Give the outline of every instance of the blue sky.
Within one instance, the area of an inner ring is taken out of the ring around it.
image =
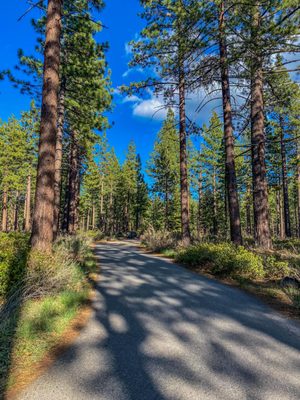
[[[157,113],[157,107],[161,107],[161,101],[148,93],[144,99],[138,98],[129,98],[116,94],[114,100],[114,111],[109,115],[109,119],[113,126],[108,132],[109,143],[115,148],[117,155],[122,162],[125,158],[125,154],[129,141],[133,139],[142,158],[144,166],[152,149],[156,134],[159,130],[166,111]],[[110,48],[107,54],[107,58],[112,74],[112,82],[114,89],[123,84],[127,84],[133,81],[145,78],[145,71],[128,69],[128,63],[130,59],[130,50],[127,43],[138,35],[143,26],[143,20],[137,15],[140,11],[139,0],[106,0],[106,6],[99,17],[106,27],[96,38],[100,41],[109,41]],[[33,10],[18,22],[18,18],[27,10],[28,6],[26,0],[10,0],[3,3],[0,16],[0,32],[2,55],[0,69],[12,68],[18,63],[17,54],[18,49],[22,48],[26,54],[33,54],[36,36],[31,26],[31,19],[39,16],[41,12],[37,9]],[[0,118],[5,120],[12,114],[19,117],[21,111],[28,109],[31,99],[23,95],[8,82],[0,82]],[[187,98],[187,112],[190,118],[201,125],[209,120],[212,110],[216,110],[221,118],[221,103],[220,98],[212,100],[200,113],[194,112],[205,95],[201,88],[198,92]]]
[[[142,77],[142,72],[134,71],[128,72],[128,62],[130,58],[127,43],[135,37],[143,26],[143,22],[137,14],[140,10],[138,0],[107,0],[107,4],[100,16],[101,20],[109,28],[103,30],[96,39],[109,42],[110,47],[107,57],[109,65],[112,71],[112,79],[113,87],[116,88],[120,85]],[[163,114],[152,117],[157,101],[151,98],[145,101],[131,99],[127,99],[119,95],[115,95],[113,112],[109,116],[110,121],[114,123],[113,127],[108,131],[108,137],[110,144],[114,147],[119,158],[123,161],[129,141],[133,139],[137,146],[137,150],[141,155],[143,162],[145,163],[152,149],[155,136],[161,125]],[[33,54],[36,36],[31,26],[31,19],[39,15],[39,10],[32,11],[18,22],[18,18],[27,10],[28,6],[25,0],[9,0],[2,5],[0,29],[1,46],[2,50],[1,69],[12,68],[17,64],[17,49],[22,48],[26,54]],[[30,98],[20,94],[18,90],[12,87],[8,81],[0,82],[0,116],[4,121],[12,114],[18,117],[21,111],[28,109]]]

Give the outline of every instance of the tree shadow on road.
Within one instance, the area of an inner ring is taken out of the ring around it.
[[[92,372],[79,378],[74,376],[72,384],[84,391],[86,399],[147,400],[249,399],[262,400],[274,398],[283,399],[299,399],[300,387],[295,375],[300,368],[300,340],[296,333],[300,326],[287,324],[258,300],[238,290],[192,273],[167,261],[140,254],[131,247],[118,245],[102,245],[94,251],[101,260],[101,281],[97,288],[101,296],[95,303],[95,326],[102,327],[97,340],[86,342],[88,350],[97,361]],[[56,364],[57,369],[67,368],[66,363],[75,364],[82,351],[82,342],[75,344],[65,357]]]

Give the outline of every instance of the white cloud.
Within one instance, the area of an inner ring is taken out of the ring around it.
[[[127,77],[131,74],[135,72],[136,74],[136,72],[141,73],[145,72],[144,71],[141,67],[137,67],[133,68],[130,68],[125,71],[122,75],[123,78]]]
[[[133,107],[133,115],[136,116],[146,118],[150,118],[154,120],[161,121],[165,119],[167,114],[167,110],[163,103],[160,99],[156,97],[152,97],[152,98],[140,101],[140,102],[134,104]]]
[[[138,103],[142,101],[143,100],[139,98],[139,97],[135,95],[130,95],[132,96],[127,95],[122,101],[122,103]]]
[[[126,55],[130,55],[132,52],[132,48],[129,42],[126,42],[125,45],[125,51]]]

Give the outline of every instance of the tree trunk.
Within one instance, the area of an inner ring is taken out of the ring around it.
[[[214,166],[213,177],[213,235],[216,236],[218,235],[218,229],[217,212],[217,198],[216,179],[216,175],[215,168]]]
[[[182,240],[184,246],[189,246],[191,238],[190,235],[190,221],[189,198],[188,178],[187,157],[186,122],[185,99],[185,79],[184,66],[182,61],[179,61],[179,107],[180,121],[179,125],[180,157],[180,185],[181,207],[181,218]]]
[[[297,143],[297,169],[296,173],[297,191],[297,201],[298,219],[298,226],[297,224],[298,230],[298,237],[300,237],[300,144],[298,140]]]
[[[3,193],[2,206],[2,230],[3,232],[7,232],[8,218],[8,199],[7,190],[5,189]]]
[[[258,6],[256,4],[252,22],[253,26],[252,33],[252,42],[257,44],[256,54],[253,54],[251,70],[251,134],[252,156],[253,193],[254,224],[255,228],[255,241],[258,246],[269,250],[272,246],[269,224],[269,215],[268,196],[265,161],[265,131],[263,93],[263,71],[262,67],[263,63],[262,56],[258,53],[260,48],[257,32],[260,27],[260,18]]]
[[[51,252],[52,248],[53,236],[54,200],[55,151],[57,128],[57,115],[60,59],[61,10],[62,0],[48,0],[44,57],[44,69],[40,132],[37,174],[35,202],[31,240],[32,248],[46,252]]]
[[[252,235],[252,231],[251,214],[251,208],[250,203],[251,205],[251,189],[249,186],[247,189],[247,194],[246,211],[246,225],[247,233],[250,237]]]
[[[198,237],[199,239],[202,235],[202,174],[200,169],[199,173],[198,182],[198,206],[197,225],[197,229]]]
[[[286,152],[286,148],[284,138],[284,122],[282,116],[280,116],[280,145],[281,149],[282,171],[282,180],[283,202],[284,220],[285,236],[287,237],[291,237],[291,233],[290,212],[289,204],[288,183],[287,175]]]
[[[79,186],[79,152],[77,136],[76,132],[72,131],[71,135],[70,162],[69,185],[69,204],[68,227],[68,233],[75,234],[78,229],[78,208]]]
[[[14,208],[13,223],[13,227],[14,231],[17,231],[18,229],[19,210],[19,191],[16,191],[15,205]]]
[[[95,221],[96,217],[95,206],[93,203],[92,208],[92,230],[95,230]]]
[[[60,210],[61,198],[61,191],[62,169],[63,143],[64,116],[65,114],[64,104],[65,100],[65,83],[64,79],[62,79],[60,91],[59,96],[58,113],[57,132],[56,143],[55,166],[54,196],[54,214],[53,233],[54,239],[56,238],[58,233],[59,227]]]
[[[105,176],[101,175],[101,183],[100,200],[100,217],[99,226],[102,231],[104,228],[104,177]]]
[[[90,223],[90,212],[88,209],[87,214],[87,218],[86,227],[86,231],[89,231]]]
[[[239,201],[238,196],[235,165],[234,150],[234,143],[232,117],[232,113],[230,93],[230,86],[228,69],[227,48],[225,28],[225,2],[222,0],[220,7],[219,32],[220,64],[222,88],[223,111],[224,123],[225,164],[225,176],[227,189],[226,194],[227,194],[228,202],[231,241],[239,245],[242,245],[242,238]]]
[[[27,232],[29,232],[31,228],[31,184],[31,175],[28,175],[27,179],[26,192],[25,202],[24,217],[24,230]]]
[[[166,174],[165,179],[165,221],[164,226],[166,231],[168,231],[170,227],[169,218],[169,203],[168,186],[168,177]]]
[[[276,233],[278,237],[281,237],[281,217],[280,194],[280,190],[276,190]]]

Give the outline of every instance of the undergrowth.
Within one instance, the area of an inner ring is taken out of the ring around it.
[[[274,240],[274,249],[270,252],[264,252],[253,247],[253,243],[248,243],[248,246],[236,246],[229,242],[205,241],[198,242],[186,248],[182,247],[179,241],[167,232],[150,230],[142,238],[142,244],[149,250],[160,253],[168,257],[193,269],[209,273],[221,278],[230,278],[236,281],[241,287],[250,288],[259,293],[275,298],[288,298],[292,303],[295,308],[300,309],[300,288],[296,286],[300,279],[300,239],[291,239],[282,241]],[[281,280],[287,276],[292,277],[295,281],[295,285],[291,286],[281,286]]]
[[[10,374],[10,370],[20,370],[28,368],[34,363],[42,359],[48,350],[59,341],[59,337],[74,317],[79,309],[88,299],[90,285],[89,280],[90,273],[96,272],[97,268],[90,245],[90,239],[84,236],[61,237],[56,241],[52,255],[47,255],[37,252],[28,253],[28,237],[18,234],[22,244],[24,240],[24,258],[11,255],[14,248],[17,255],[20,250],[12,244],[9,250],[7,260],[18,259],[23,263],[25,258],[25,267],[22,263],[22,273],[17,279],[13,279],[10,287],[6,284],[5,289],[2,293],[0,309],[0,395],[17,380],[17,376]],[[8,234],[3,240],[9,245],[8,238],[12,236]],[[13,271],[18,271],[21,267],[13,266]]]

